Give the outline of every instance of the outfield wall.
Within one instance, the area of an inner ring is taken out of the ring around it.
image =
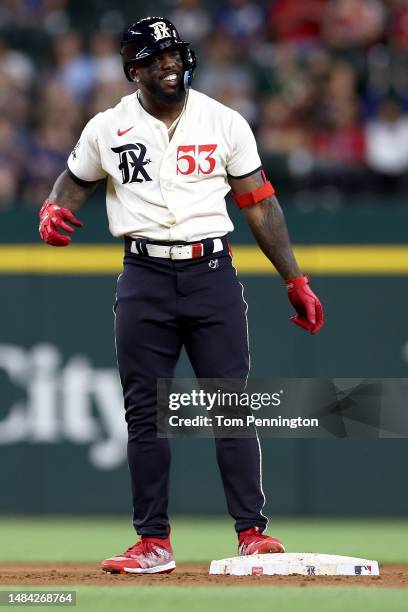
[[[22,232],[18,236],[9,229],[19,225],[15,218],[1,228],[4,238],[0,247],[1,300],[0,377],[0,512],[127,512],[130,506],[120,383],[115,366],[112,305],[121,258],[120,248],[107,244],[75,246],[60,250],[29,244],[31,215],[20,214]],[[355,247],[351,242],[347,247],[321,244],[318,248],[304,241],[297,254],[313,278],[313,287],[325,303],[327,323],[321,334],[312,338],[289,323],[290,309],[282,284],[253,249],[236,247],[236,258],[249,307],[252,377],[408,377],[408,329],[405,322],[408,300],[408,252],[404,245]],[[269,499],[267,511],[279,514],[387,515],[408,514],[408,490],[401,485],[401,474],[408,458],[408,441],[401,439],[331,440],[263,440],[264,489]],[[211,440],[173,440],[172,511],[182,513],[220,513],[226,510]],[[179,365],[177,375],[189,376],[192,372],[184,356]],[[293,231],[301,237],[301,222]]]

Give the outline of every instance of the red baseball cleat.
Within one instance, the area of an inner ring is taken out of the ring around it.
[[[286,552],[283,543],[278,539],[260,533],[258,527],[252,527],[252,528],[239,532],[238,537],[239,542],[238,547],[238,554],[241,556],[245,556],[258,554],[279,553]]]
[[[149,574],[158,573],[170,573],[176,568],[169,536],[164,539],[146,536],[141,536],[141,539],[134,545],[125,551],[122,555],[106,559],[101,564],[102,569],[107,572],[114,573]]]

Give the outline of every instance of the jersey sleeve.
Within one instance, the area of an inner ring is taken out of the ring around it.
[[[242,178],[251,174],[261,168],[262,164],[258,153],[256,141],[253,133],[248,123],[240,114],[235,112],[231,127],[231,149],[230,154],[227,160],[227,174],[233,178]]]
[[[101,159],[98,142],[97,125],[97,115],[87,123],[83,130],[81,136],[70,155],[67,162],[68,171],[74,180],[80,184],[92,183],[105,178],[107,174],[103,169],[101,163]]]

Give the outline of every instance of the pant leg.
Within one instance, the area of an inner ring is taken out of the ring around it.
[[[157,396],[157,378],[172,378],[181,347],[175,319],[175,276],[170,263],[146,258],[127,258],[133,263],[125,263],[124,271],[118,281],[116,308],[115,334],[118,365],[123,391],[128,429],[128,444],[127,451],[133,498],[133,523],[137,533],[159,537],[166,536],[168,528],[168,517],[167,513],[169,484],[170,452],[168,439],[157,438],[156,416]]]
[[[188,266],[188,272],[185,276],[184,287],[185,300],[184,311],[185,316],[184,343],[197,378],[229,378],[246,379],[249,371],[249,356],[246,311],[247,306],[243,298],[243,289],[237,278],[229,256],[218,257],[218,266],[214,268],[209,266],[207,261]],[[261,513],[265,500],[262,488],[261,455],[258,437],[255,430],[252,438],[215,438],[217,459],[221,474],[229,512],[235,521],[235,527],[238,532],[256,525],[262,531],[266,528],[267,518]]]

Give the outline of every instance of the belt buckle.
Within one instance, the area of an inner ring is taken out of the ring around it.
[[[170,245],[169,250],[169,255],[170,259],[175,259],[175,257],[173,257],[173,249],[181,248],[186,245],[177,244],[173,244],[175,245]]]
[[[182,255],[182,249],[189,248],[191,249],[190,253],[191,253],[190,257],[186,257],[185,259],[195,259],[203,256],[204,250],[204,245],[201,243],[194,243],[190,245],[177,244],[169,246],[169,253],[170,259],[176,259],[173,256],[173,249],[180,248],[180,255]]]

